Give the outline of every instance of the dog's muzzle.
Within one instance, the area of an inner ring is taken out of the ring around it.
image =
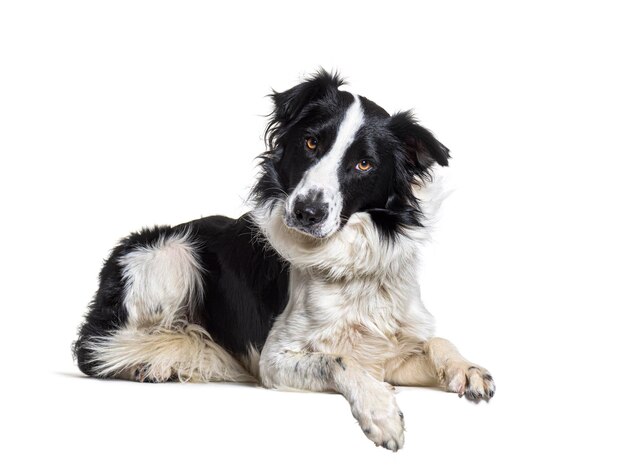
[[[329,215],[329,205],[321,199],[320,193],[316,196],[297,196],[291,209],[286,215],[285,220],[288,226],[315,237],[324,237],[322,229]]]

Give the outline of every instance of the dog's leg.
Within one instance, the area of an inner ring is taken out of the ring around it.
[[[193,238],[191,231],[174,231],[169,228],[143,231],[126,239],[113,252],[101,274],[101,286],[80,333],[75,349],[81,368],[86,374],[104,378],[117,378],[143,382],[162,382],[172,380],[200,382],[213,381],[252,382],[256,380],[227,350],[220,346],[202,326],[194,323],[199,315],[198,305],[203,295],[203,269],[198,255],[200,246]]]
[[[442,338],[432,338],[424,343],[420,351],[413,354],[397,367],[388,372],[386,380],[392,384],[411,386],[438,386],[474,401],[489,400],[495,394],[495,385],[492,377],[486,369],[470,362],[463,357],[452,343]]]
[[[376,379],[349,357],[313,352],[301,352],[285,350],[268,352],[264,350],[261,356],[261,381],[264,386],[274,388],[289,388],[313,391],[333,391],[342,394],[350,404],[352,412],[366,436],[376,444],[395,451],[402,447],[404,442],[404,425],[403,416],[397,405],[390,385]]]

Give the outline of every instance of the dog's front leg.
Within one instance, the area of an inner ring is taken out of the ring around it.
[[[390,385],[376,379],[350,358],[342,356],[315,352],[280,350],[267,351],[265,347],[261,357],[260,368],[261,380],[264,387],[277,388],[289,388],[313,391],[333,391],[342,394],[350,404],[352,412],[366,436],[376,444],[395,451],[402,447],[404,440],[404,425],[403,416],[398,407]]]
[[[463,357],[452,343],[442,338],[433,338],[423,343],[420,348],[400,365],[389,372],[386,378],[391,384],[411,386],[439,386],[451,392],[455,392],[473,401],[488,400],[495,394],[495,386],[492,376],[485,368],[472,363]]]

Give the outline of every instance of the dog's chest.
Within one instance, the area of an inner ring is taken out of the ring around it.
[[[306,345],[310,351],[352,355],[364,365],[379,366],[403,353],[403,330],[408,324],[407,319],[409,314],[406,283],[393,281],[384,282],[364,279],[354,279],[349,281],[329,282],[312,280],[308,282],[303,302],[306,319]]]

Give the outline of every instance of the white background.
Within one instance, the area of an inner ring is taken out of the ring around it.
[[[624,371],[625,171],[625,18],[614,2],[430,2],[317,2],[134,2],[2,2],[0,9],[0,103],[2,327],[0,348],[3,368],[0,464],[4,473],[254,473],[562,473],[576,469],[590,473],[623,473]],[[142,384],[82,378],[71,360],[70,346],[87,304],[96,289],[100,264],[118,238],[145,225],[178,223],[215,213],[238,216],[255,174],[254,157],[264,149],[261,138],[271,89],[284,90],[318,67],[339,69],[350,81],[346,89],[365,95],[391,111],[409,108],[453,151],[450,173],[456,188],[444,207],[434,241],[424,254],[423,296],[438,320],[439,334],[452,340],[471,359],[491,369],[499,389],[491,403],[478,406],[432,389],[400,389],[397,397],[407,422],[406,447],[396,454],[374,447],[362,434],[342,397],[335,395],[279,392],[228,384]]]

